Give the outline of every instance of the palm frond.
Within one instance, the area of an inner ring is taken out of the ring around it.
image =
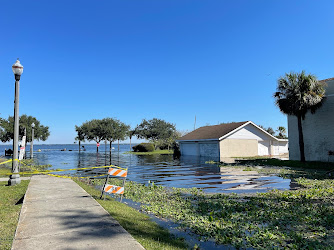
[[[303,118],[309,109],[313,113],[321,106],[325,91],[323,83],[319,83],[316,76],[311,74],[306,74],[304,70],[300,73],[296,73],[292,72],[286,74],[278,79],[277,91],[274,94],[275,102],[282,112],[289,115],[301,115]]]

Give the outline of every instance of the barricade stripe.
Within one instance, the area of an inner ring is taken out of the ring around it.
[[[127,175],[127,171],[118,169],[110,168],[108,172],[109,175],[122,177],[126,177]]]
[[[104,189],[104,192],[111,193],[120,194],[124,194],[124,187],[114,186],[116,185],[111,185],[107,184]]]
[[[116,174],[116,176],[123,170],[116,170],[114,173],[115,176]]]

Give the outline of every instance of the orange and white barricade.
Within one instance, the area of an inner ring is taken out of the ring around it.
[[[113,185],[106,184],[104,190],[105,193],[123,194],[124,194],[124,187],[121,187]]]
[[[128,170],[127,168],[122,168],[115,166],[109,168],[105,183],[101,191],[101,197],[100,197],[102,200],[102,196],[106,193],[113,194],[117,194],[121,195],[121,202],[123,197],[124,191],[125,181],[127,176]],[[123,178],[123,186],[117,186],[108,184],[108,181],[111,175],[113,177]]]

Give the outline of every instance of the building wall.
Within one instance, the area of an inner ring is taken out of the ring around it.
[[[248,124],[248,125],[228,136],[226,139],[254,139],[260,141],[267,141],[272,140],[272,137],[271,137],[252,125],[253,124]]]
[[[217,141],[213,142],[209,142],[211,143],[205,142],[199,143],[200,156],[218,157],[220,156],[219,153],[219,142]]]
[[[334,156],[329,156],[327,151],[334,151],[334,80],[328,82],[326,89],[326,98],[321,108],[318,109],[315,114],[307,113],[305,118],[302,122],[305,148],[305,157],[307,161],[330,161],[334,162]],[[288,116],[288,124],[289,146],[289,158],[292,160],[300,160],[299,141],[297,118],[294,116]]]
[[[220,142],[220,153],[221,157],[239,157],[254,156],[258,155],[258,141],[255,139],[225,139],[221,141]]]
[[[262,156],[265,155],[270,155],[271,153],[271,151],[270,140],[266,140],[262,141],[257,141],[258,143],[258,155]]]
[[[192,156],[199,155],[199,147],[198,142],[180,142],[180,146],[181,154],[184,155]]]
[[[219,145],[218,141],[197,141],[195,142],[180,142],[180,144],[181,154],[187,156],[201,156],[212,157],[216,158],[219,157]]]
[[[285,148],[287,144],[287,142],[282,142],[282,146],[280,146],[280,142],[274,139],[256,127],[251,124],[248,124],[248,125],[230,135],[225,139],[233,139],[252,140],[256,140],[257,142],[257,154],[255,155],[278,155],[284,153],[286,153]],[[281,148],[283,151],[285,152],[281,152]]]
[[[279,141],[279,154],[284,154],[289,153],[289,145],[288,141]]]

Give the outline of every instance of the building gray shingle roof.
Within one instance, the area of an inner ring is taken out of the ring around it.
[[[194,140],[213,139],[217,139],[217,140],[221,137],[231,132],[232,131],[248,122],[249,121],[244,121],[246,122],[238,122],[222,124],[218,125],[208,126],[201,127],[193,131],[178,139],[178,140],[182,141],[183,140]]]

